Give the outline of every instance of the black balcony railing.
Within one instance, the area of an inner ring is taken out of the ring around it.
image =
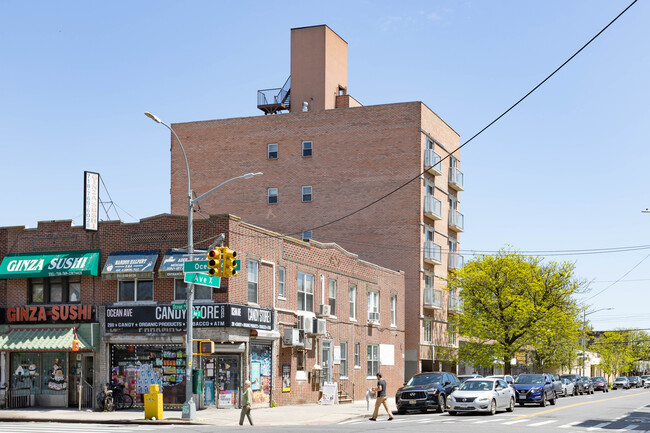
[[[278,88],[258,90],[257,95],[257,107],[266,114],[274,114],[280,111],[290,109],[290,102],[291,98],[290,93],[290,83],[291,77],[289,77],[282,88]]]

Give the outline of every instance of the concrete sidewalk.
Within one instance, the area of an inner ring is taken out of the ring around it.
[[[36,408],[24,408],[20,409],[0,409],[0,421],[18,421],[84,423],[119,423],[142,424],[202,424],[222,426],[230,426],[237,425],[239,421],[240,409],[221,409],[211,408],[197,411],[196,421],[190,422],[182,420],[182,414],[180,410],[164,410],[162,420],[144,420],[144,409],[134,409],[111,412],[97,412],[88,410]],[[254,408],[251,413],[255,425],[271,426],[294,425],[314,425],[333,424],[348,420],[370,418],[374,409],[374,400],[370,400],[370,409],[367,411],[367,402],[363,400],[347,404],[327,405],[309,404],[268,408]],[[388,418],[382,408],[379,416],[380,420]],[[394,401],[388,404],[395,413]]]

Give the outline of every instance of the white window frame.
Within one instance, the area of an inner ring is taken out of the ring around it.
[[[297,279],[297,310],[302,311],[307,311],[314,312],[314,292],[315,278],[313,274],[309,274],[302,272],[298,272]],[[311,301],[311,309],[308,309],[309,305],[309,301]],[[300,303],[302,297],[302,307]]]
[[[286,268],[279,265],[278,270],[278,297],[285,299],[286,299],[285,289],[286,283]]]
[[[301,188],[302,194],[301,199],[303,203],[308,203],[313,201],[313,190],[312,186],[302,186],[302,190]],[[308,199],[305,198],[307,197]]]
[[[313,142],[311,141],[302,141],[302,157],[312,157],[313,155]]]
[[[379,371],[379,359],[380,361],[379,352],[379,344],[367,344],[367,377],[368,379],[376,377],[376,375]]]
[[[272,144],[268,144],[267,149],[267,159],[270,160],[278,159],[278,144],[274,143]]]
[[[140,302],[151,303],[155,301],[154,283],[153,279],[144,278],[140,279],[136,278],[134,279],[130,279],[118,280],[117,301],[118,302],[126,303],[131,302]],[[134,282],[133,296],[134,300],[124,300],[120,299],[121,285],[128,282]],[[138,285],[145,282],[151,282],[151,299],[142,300],[138,299]]]
[[[396,320],[397,314],[396,310],[397,308],[397,297],[398,296],[394,295],[390,297],[390,302],[391,322],[391,326],[396,328],[397,324]]]
[[[259,300],[259,262],[252,260],[248,260],[247,278],[248,282],[247,287],[247,297],[248,303],[258,304]],[[254,294],[254,297],[251,297],[251,294]]]
[[[350,317],[349,317],[351,321],[356,321],[357,317],[357,307],[356,309],[357,303],[357,286],[351,286],[349,289],[349,311]]]
[[[212,287],[196,284],[194,286],[194,299],[199,302],[204,301],[212,301]],[[185,283],[183,279],[174,279],[174,301],[186,301],[186,290],[189,283]],[[177,290],[179,285],[183,285],[182,290],[183,296],[177,296]],[[202,296],[197,296],[199,289],[202,293]],[[206,297],[208,293],[209,293],[209,297]]]
[[[336,316],[336,310],[337,280],[333,279],[330,279],[328,285],[328,303],[330,307],[330,316]]]
[[[348,360],[348,341],[338,343],[340,346],[340,360],[339,369],[340,377],[348,378],[348,367],[349,369]]]
[[[358,342],[354,344],[354,367],[355,369],[359,369],[361,368],[360,361],[360,343]]]
[[[431,343],[433,340],[432,341],[433,329],[433,324],[432,320],[426,318],[423,322],[423,341],[427,343]]]
[[[277,204],[279,199],[279,192],[278,188],[268,188],[267,191],[267,204]]]
[[[377,317],[379,314],[379,291],[368,291],[368,317],[367,315],[368,322],[374,322],[379,323],[379,319],[376,320],[374,319],[371,320],[371,313],[377,313]]]

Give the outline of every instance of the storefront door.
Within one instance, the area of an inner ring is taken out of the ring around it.
[[[217,364],[215,383],[215,396],[217,400],[217,407],[222,408],[230,408],[238,406],[239,400],[239,390],[242,385],[241,380],[241,355],[220,355],[216,358]]]
[[[332,382],[332,355],[331,340],[323,340],[322,345],[322,367],[323,381],[327,383]]]

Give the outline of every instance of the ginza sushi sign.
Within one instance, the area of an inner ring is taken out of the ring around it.
[[[171,305],[150,306],[106,307],[106,332],[129,333],[155,333],[184,332],[186,328],[186,309],[176,309]],[[272,330],[273,326],[271,310],[231,304],[210,304],[206,305],[194,305],[194,310],[200,311],[200,317],[193,317],[193,327],[232,327],[262,330]]]

